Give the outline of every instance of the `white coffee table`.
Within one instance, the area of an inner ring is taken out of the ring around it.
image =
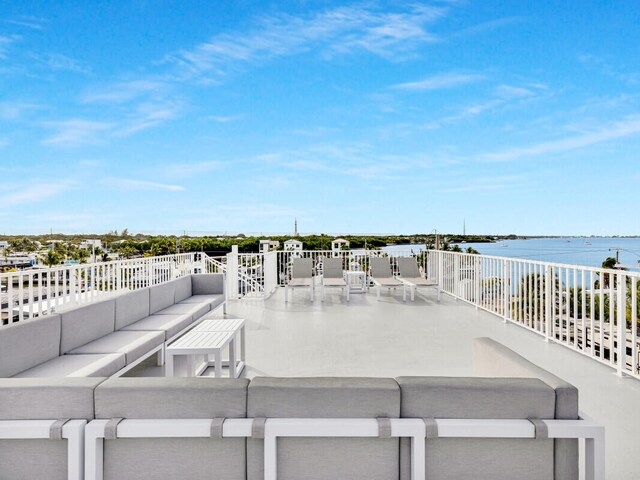
[[[174,363],[177,358],[185,357],[187,365],[187,377],[197,376],[210,366],[214,367],[215,378],[222,378],[222,351],[228,347],[229,351],[229,358],[234,360],[229,363],[229,376],[236,379],[239,374],[236,370],[235,339],[236,333],[232,331],[217,332],[199,331],[193,329],[165,348],[165,376],[174,376]],[[198,367],[194,368],[194,360],[197,355],[203,355],[205,359],[204,363]],[[215,357],[212,366],[211,357]]]
[[[205,319],[195,327],[194,327],[192,331],[212,332],[233,332],[235,339],[235,345],[238,346],[238,334],[240,337],[240,359],[236,364],[236,374],[240,375],[245,366],[245,351],[246,347],[245,338],[245,320],[241,318],[236,319]],[[230,366],[231,362],[231,354],[230,357],[230,362],[222,362],[222,366]]]

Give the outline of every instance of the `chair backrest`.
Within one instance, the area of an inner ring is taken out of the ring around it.
[[[323,276],[326,278],[343,278],[343,262],[341,258],[326,258],[323,262]]]
[[[259,377],[253,379],[249,387],[247,409],[249,417],[302,418],[398,418],[400,410],[400,390],[395,380],[387,378],[285,378]],[[278,480],[289,480],[313,479],[320,480],[349,479],[385,480],[397,480],[399,475],[399,443],[397,438],[283,438],[278,441]],[[247,443],[247,480],[262,480],[264,476],[263,440],[249,439]]]
[[[421,276],[417,263],[416,259],[412,257],[398,257],[397,260],[400,276],[404,278],[420,278]]]
[[[392,278],[393,276],[390,263],[389,258],[385,257],[371,257],[370,260],[371,276],[375,278]]]
[[[134,323],[141,319],[149,316],[150,295],[148,287],[141,289],[128,292],[116,298],[115,315],[115,329],[118,330]]]
[[[218,379],[202,377],[188,378],[110,378],[95,390],[95,418],[106,419],[117,417],[135,419],[185,419],[246,418],[247,387],[249,382],[245,379]],[[246,438],[177,438],[142,438],[106,440],[103,447],[105,479],[163,478],[193,478],[246,479]]]
[[[294,258],[292,266],[292,278],[312,278],[313,274],[313,267],[311,258]]]
[[[61,313],[61,331],[60,354],[64,354],[72,350],[115,331],[115,299],[108,300],[91,303]]]

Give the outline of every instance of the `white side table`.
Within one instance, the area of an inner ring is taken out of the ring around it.
[[[366,282],[366,272],[362,271],[358,271],[344,270],[344,277],[347,284],[349,285],[350,293],[366,293],[367,289]]]
[[[212,355],[214,359],[215,378],[222,378],[222,351],[228,347],[230,359],[233,359],[229,366],[229,376],[232,378],[237,378],[235,355],[235,332],[206,332],[191,330],[170,345],[165,350],[165,376],[174,376],[174,363],[177,357],[186,357],[187,367],[187,376],[191,377],[199,375],[207,368],[212,365],[210,358]],[[205,355],[205,362],[197,368],[194,368],[194,360],[197,355]]]
[[[245,319],[205,319],[198,324],[192,331],[213,332],[233,332],[235,339],[235,345],[238,345],[238,334],[240,337],[240,359],[236,364],[236,376],[239,376],[245,366],[245,354],[246,350],[245,333]],[[230,354],[229,362],[223,362],[221,366],[228,366],[232,363]]]

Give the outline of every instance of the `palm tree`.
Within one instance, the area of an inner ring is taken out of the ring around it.
[[[39,257],[40,261],[46,266],[50,268],[54,266],[58,265],[62,263],[62,258],[59,254],[51,249],[47,251],[46,255]]]

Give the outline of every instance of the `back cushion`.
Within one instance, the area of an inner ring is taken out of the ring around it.
[[[166,283],[154,286],[149,288],[150,302],[150,308],[149,310],[151,315],[172,305],[175,303],[175,281],[171,281]]]
[[[540,380],[534,379],[459,378],[437,377],[401,377],[397,379],[402,392],[401,416],[411,418],[429,417],[438,418],[517,419],[535,418],[552,419],[555,413],[555,392]],[[514,439],[466,439],[431,439],[427,441],[426,456],[426,478],[436,480],[450,480],[466,478],[477,480],[554,480],[554,440]],[[402,461],[401,468],[403,480],[410,479],[410,448],[408,440],[403,440],[401,449]]]
[[[61,320],[59,315],[48,315],[38,319],[24,320],[12,325],[0,327],[0,377],[10,377],[58,356],[60,347]]]
[[[100,386],[95,396],[97,418],[123,417],[128,418],[245,418],[248,380],[242,379],[218,379],[201,377],[197,378],[112,378]],[[106,440],[104,444],[104,480],[153,479],[174,478],[197,479],[216,478],[228,480],[246,480],[246,442],[244,438],[211,439],[207,438],[162,438],[158,439],[128,439]]]
[[[180,302],[192,296],[192,283],[191,276],[187,275],[175,280],[176,289],[175,294],[175,303]]]
[[[60,352],[63,354],[113,332],[115,327],[115,300],[113,299],[90,304],[65,312],[61,314],[61,339]]]
[[[224,294],[224,274],[197,274],[191,275],[192,283],[192,294],[197,295]]]
[[[248,402],[248,417],[313,418],[323,417],[332,418],[373,418],[380,417],[397,418],[400,410],[400,392],[397,383],[393,379],[349,378],[270,378],[261,377],[253,379],[249,387]],[[399,444],[397,439],[357,438],[280,438],[278,442],[278,480],[287,480],[312,478],[320,480],[346,479],[391,480],[399,478]],[[247,479],[253,480],[264,479],[263,462],[263,441],[250,438],[247,442]]]
[[[116,298],[115,329],[118,330],[132,324],[141,319],[149,316],[149,289],[146,288],[129,292]]]

